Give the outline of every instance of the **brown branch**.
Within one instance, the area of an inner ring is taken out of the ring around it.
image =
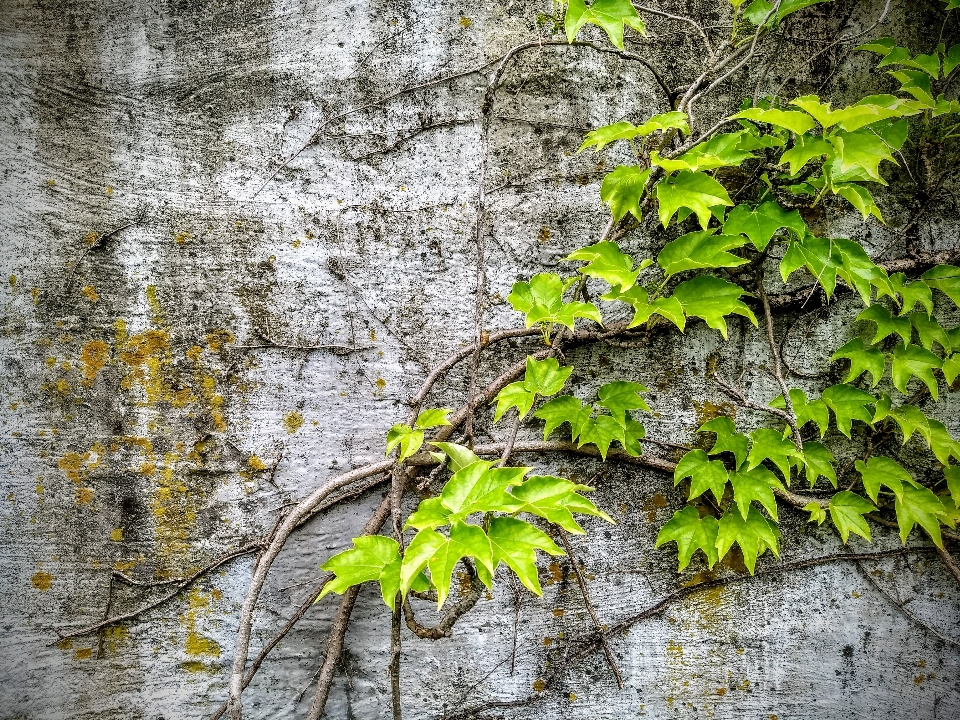
[[[935,546],[938,554],[946,567],[955,580],[960,584],[960,567],[958,567],[951,554],[943,547],[939,546]]]
[[[472,563],[464,557],[462,561],[466,568],[470,579],[470,591],[457,602],[448,608],[436,627],[427,627],[418,623],[408,597],[404,599],[403,604],[404,617],[408,628],[420,638],[434,640],[450,637],[455,623],[475,606],[482,594],[483,586]],[[436,595],[423,598],[436,602]]]

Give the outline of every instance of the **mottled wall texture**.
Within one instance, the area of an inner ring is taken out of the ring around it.
[[[473,338],[480,103],[493,62],[512,46],[556,31],[537,14],[552,9],[550,0],[1,0],[0,5],[0,478],[0,718],[203,718],[225,700],[240,607],[256,558],[250,553],[231,559],[156,608],[103,630],[58,641],[66,633],[162,598],[179,579],[266,534],[283,508],[340,472],[382,458],[385,433],[432,367]],[[561,682],[529,706],[487,711],[490,718],[960,718],[960,652],[935,634],[960,639],[960,591],[935,556],[927,552],[857,566],[840,562],[700,591],[610,642],[626,682],[619,690],[601,653],[571,664]],[[600,237],[609,215],[600,200],[597,156],[575,153],[586,129],[625,118],[639,121],[670,106],[644,65],[586,47],[546,46],[525,52],[508,68],[493,111],[488,171],[487,330],[522,324],[505,300],[513,281],[559,265],[565,254]],[[479,702],[525,698],[573,640],[593,629],[568,560],[541,558],[544,596],[515,595],[506,575],[446,639],[434,642],[404,632],[402,688],[405,718],[433,718]],[[683,501],[666,473],[585,459],[526,455],[523,463],[595,482],[594,499],[617,523],[587,522],[588,536],[574,541],[602,622],[613,624],[696,578],[697,566],[677,578],[675,547],[653,548],[657,531]],[[872,37],[888,34],[916,47],[959,35],[939,0],[841,0],[805,11],[782,40],[697,107],[696,126],[704,130],[758,87],[762,95],[786,80],[788,94],[818,91],[837,102],[889,88],[872,59],[842,43],[808,64],[806,59],[830,40],[868,28],[891,5]],[[764,336],[747,324],[732,320],[729,343],[701,325],[661,335],[648,347],[589,346],[569,352],[575,386],[587,393],[604,379],[632,379],[650,386],[649,436],[690,443],[697,423],[733,408],[706,372],[709,357],[761,398],[775,395]],[[294,535],[273,569],[257,608],[251,648],[255,655],[298,606],[326,558],[350,544],[386,491],[382,485],[316,517]],[[389,616],[374,587],[362,590],[327,709],[327,718],[384,719],[390,715]],[[319,602],[271,654],[243,698],[246,718],[294,718],[305,713],[338,597]],[[629,38],[627,49],[648,59],[672,89],[689,81],[704,52],[684,27],[649,15],[651,39]],[[911,211],[893,184],[880,195],[887,228],[830,203],[812,221],[820,231],[886,245]],[[849,296],[796,332],[787,350],[796,367],[817,370],[851,329]],[[840,552],[836,531],[783,509],[784,561]],[[956,208],[940,203],[908,237],[922,249],[957,245]],[[731,14],[722,0],[671,0],[657,5],[721,26]],[[538,345],[532,337],[484,354],[482,380]],[[457,408],[469,379],[466,365],[451,374],[428,402]],[[896,531],[876,526],[873,546],[853,537],[852,550],[899,547]],[[960,405],[952,394],[939,405],[942,420],[960,431]],[[642,231],[622,241],[638,256],[658,248]],[[503,437],[487,409],[478,416],[478,433]],[[869,578],[914,614],[908,618]],[[745,427],[763,419],[740,412]]]

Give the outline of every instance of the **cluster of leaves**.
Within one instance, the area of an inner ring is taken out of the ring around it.
[[[433,428],[450,424],[446,416],[450,413],[450,409],[428,409],[419,413],[413,427],[406,424],[396,424],[388,432],[386,440],[386,454],[388,455],[399,445],[399,454],[398,458],[401,462],[413,456],[422,446],[424,439],[424,431]]]

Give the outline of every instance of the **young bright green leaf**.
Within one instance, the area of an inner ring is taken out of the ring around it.
[[[848,201],[855,209],[859,211],[864,219],[872,215],[877,218],[880,222],[884,222],[882,214],[879,208],[876,204],[870,192],[864,187],[858,183],[846,182],[844,183],[834,182],[832,189],[835,194],[839,195]]]
[[[706,453],[702,450],[697,449],[686,453],[677,464],[674,474],[674,483],[676,487],[685,477],[691,477],[691,485],[688,500],[692,500],[708,490],[712,492],[719,503],[722,499],[728,477],[727,472],[722,462],[718,460],[710,460]]]
[[[464,519],[473,513],[494,511],[503,512],[516,512],[520,504],[508,492],[509,488],[521,484],[524,476],[531,468],[516,467],[498,468],[491,467],[492,463],[487,461],[478,461],[456,472],[445,485],[440,496],[441,501],[446,508],[455,514],[455,519]]]
[[[655,544],[658,548],[667,542],[676,542],[678,549],[678,571],[682,572],[688,566],[693,554],[699,549],[703,552],[711,569],[718,559],[717,538],[719,526],[716,518],[708,516],[701,519],[696,508],[688,505],[682,510],[674,513],[673,517],[663,526],[658,534]]]
[[[622,121],[614,124],[600,127],[587,133],[582,143],[577,152],[581,152],[586,149],[594,146],[599,153],[605,146],[620,140],[631,140],[639,135],[638,128],[630,122]]]
[[[826,404],[834,413],[838,430],[847,437],[851,437],[852,420],[859,420],[867,424],[871,424],[873,420],[873,413],[865,406],[875,403],[876,399],[871,395],[848,384],[839,384],[830,387],[823,392],[821,397]]]
[[[747,460],[747,469],[751,470],[759,466],[763,460],[768,459],[779,469],[788,485],[790,481],[791,457],[802,463],[803,456],[792,441],[787,439],[778,431],[767,428],[762,428],[751,432],[752,445]]]
[[[785,281],[794,270],[804,265],[810,273],[823,288],[829,299],[835,289],[837,275],[842,263],[842,259],[835,241],[807,235],[802,241],[792,242],[781,262],[781,275]]]
[[[903,487],[902,496],[895,499],[895,509],[902,543],[906,544],[906,539],[917,523],[928,533],[935,544],[939,547],[943,547],[940,525],[940,517],[947,515],[947,510],[936,495],[927,488],[908,485]]]
[[[874,263],[860,244],[854,241],[843,239],[834,239],[833,243],[840,258],[840,266],[837,270],[837,274],[849,285],[858,291],[865,305],[869,305],[873,288],[877,288],[877,299],[885,296],[894,297],[894,289],[885,270]]]
[[[693,150],[691,150],[678,157],[674,158],[663,158],[657,151],[653,151],[650,157],[651,165],[661,167],[668,174],[680,171],[700,172],[726,166],[730,164],[717,156]]]
[[[960,507],[960,466],[944,467],[944,475],[947,481],[948,488],[951,496],[954,502],[954,505]]]
[[[809,441],[803,444],[803,459],[806,476],[811,488],[815,485],[818,478],[822,476],[828,479],[835,488],[837,484],[837,476],[832,464],[835,459],[829,449],[819,442]]]
[[[687,234],[668,243],[658,255],[657,262],[668,276],[691,269],[737,267],[749,261],[725,251],[742,247],[747,243],[747,239],[740,235],[715,235],[711,229]]]
[[[612,286],[620,286],[621,291],[626,291],[633,286],[640,271],[649,265],[649,262],[642,262],[637,268],[633,268],[633,259],[630,255],[621,252],[617,244],[613,242],[605,241],[578,250],[570,254],[565,260],[572,261],[586,261],[588,264],[578,270],[583,274],[607,281]]]
[[[645,25],[638,15],[630,0],[596,0],[588,7],[584,0],[569,0],[564,24],[568,42],[572,43],[582,27],[587,24],[593,24],[602,28],[607,34],[612,42],[618,49],[623,50],[624,27],[628,26],[645,36]]]
[[[844,358],[850,360],[850,369],[843,382],[850,383],[856,380],[864,372],[869,372],[871,376],[871,387],[875,387],[882,377],[885,369],[885,355],[874,347],[867,348],[859,338],[855,338],[836,351],[830,359],[832,362]],[[873,305],[868,310],[881,306]],[[878,322],[878,333],[880,332]]]
[[[866,495],[876,504],[881,485],[888,487],[898,498],[902,496],[904,484],[914,484],[913,477],[898,463],[889,457],[875,456],[868,459],[867,464],[858,459],[855,464],[856,470],[860,473]]]
[[[913,70],[902,70],[888,73],[901,82],[901,90],[911,95],[920,103],[926,107],[931,108],[935,107],[936,102],[932,94],[930,78],[925,72]]]
[[[659,203],[659,218],[665,228],[675,213],[682,208],[688,208],[696,214],[702,228],[706,229],[712,215],[711,208],[719,206],[733,206],[727,192],[720,183],[708,175],[681,170],[676,176],[660,181],[656,190]]]
[[[578,448],[591,443],[596,445],[604,461],[611,444],[615,441],[623,442],[624,428],[616,419],[608,415],[600,415],[593,419],[588,419],[582,424],[578,441]]]
[[[431,578],[437,590],[437,610],[441,608],[448,596],[453,573],[456,565],[463,557],[470,557],[475,559],[488,570],[489,576],[493,576],[494,568],[490,540],[480,527],[457,521],[452,524],[449,536],[436,550],[428,562]],[[421,532],[435,532],[429,530]]]
[[[957,66],[960,66],[960,44],[952,46],[950,49],[943,52],[943,62],[942,73],[945,78],[950,75]],[[960,0],[949,0],[948,9],[960,7]]]
[[[615,381],[602,385],[598,392],[599,400],[597,404],[607,409],[611,415],[621,426],[625,426],[629,410],[639,410],[650,411],[650,407],[639,394],[648,392],[647,388],[639,383],[622,381]]]
[[[439,448],[446,457],[449,458],[449,467],[450,471],[455,473],[461,469],[481,459],[468,448],[468,447],[454,443],[440,442],[430,443]]]
[[[748,293],[735,284],[712,276],[703,275],[680,283],[675,289],[672,297],[677,299],[688,317],[701,317],[709,327],[719,331],[727,339],[727,328],[724,315],[735,314],[748,318],[756,327],[757,320],[752,311],[738,298]]]
[[[931,288],[939,290],[952,300],[960,308],[960,268],[949,265],[939,265],[924,273],[921,277],[924,282]]]
[[[934,342],[938,344],[947,356],[951,353],[953,346],[948,334],[946,330],[934,319],[930,318],[927,314],[918,312],[910,315],[909,319],[913,326],[917,331],[921,346],[928,350],[931,350]]]
[[[831,103],[822,103],[817,95],[809,95],[796,98],[790,103],[799,107],[814,118],[822,127],[825,130],[842,121],[848,108],[842,108],[835,110],[831,109]]]
[[[424,434],[422,430],[416,430],[405,424],[395,424],[388,432],[386,442],[386,454],[389,455],[392,450],[398,445],[400,446],[399,461],[403,461],[415,454],[422,444],[424,439]]]
[[[888,277],[896,293],[900,296],[901,306],[900,315],[907,315],[918,303],[925,309],[928,316],[933,313],[933,304],[930,286],[925,282],[921,280],[907,283],[904,273],[896,273]]]
[[[545,420],[544,435],[545,441],[553,431],[564,423],[569,423],[571,428],[571,434],[573,441],[579,436],[581,427],[591,417],[591,407],[583,405],[582,401],[572,396],[560,396],[546,403],[535,412],[533,416]]]
[[[874,505],[857,494],[847,491],[840,491],[831,498],[829,505],[830,515],[841,536],[843,543],[847,543],[850,533],[852,532],[870,541],[870,532],[869,527],[863,515],[877,509]]]
[[[809,512],[811,516],[808,522],[817,522],[818,526],[823,524],[827,517],[827,513],[825,509],[820,506],[817,502],[810,502],[802,508],[805,511]]]
[[[845,174],[855,171],[863,174],[868,178],[883,185],[887,184],[879,172],[879,164],[885,160],[897,164],[891,150],[899,150],[899,145],[893,146],[873,128],[869,127],[854,132],[836,131],[827,138],[834,147],[836,152],[830,166],[831,176],[838,181],[849,179],[861,179],[861,176],[847,178]],[[906,121],[902,121],[905,129]]]
[[[544,396],[551,396],[560,391],[573,370],[572,366],[561,367],[557,358],[549,358],[539,361],[528,355],[526,363],[524,386],[528,391]]]
[[[415,423],[416,428],[422,430],[440,426],[451,425],[446,416],[453,410],[447,409],[427,409],[419,413]]]
[[[641,169],[636,166],[620,166],[605,175],[601,185],[600,193],[601,201],[609,205],[612,213],[614,222],[618,222],[629,211],[639,222],[642,218],[639,202],[643,195],[650,173],[649,169]]]
[[[757,558],[767,547],[779,558],[779,531],[775,523],[767,519],[755,507],[750,507],[746,520],[737,510],[731,509],[726,512],[719,522],[717,541],[719,559],[723,558],[735,542],[739,544],[744,558],[744,562],[750,573],[754,574]]]
[[[336,573],[334,579],[325,585],[315,602],[332,592],[341,594],[352,586],[371,581],[380,581],[382,599],[392,610],[400,581],[400,562],[399,547],[396,541],[391,538],[376,535],[353,538],[354,549],[344,551],[332,557],[321,566],[323,570]]]
[[[425,499],[421,501],[416,511],[408,517],[405,526],[419,530],[428,529],[435,529],[450,524],[453,520],[454,513],[447,508],[439,497]]]
[[[733,420],[726,416],[719,416],[707,422],[700,427],[698,432],[712,432],[716,434],[716,441],[709,453],[713,455],[723,452],[729,452],[733,454],[738,468],[744,463],[747,457],[749,445],[749,438],[744,434],[737,432]]]
[[[861,311],[857,317],[856,321],[870,321],[876,324],[876,332],[871,344],[877,344],[891,334],[895,333],[901,337],[904,342],[909,343],[912,336],[912,326],[909,318],[895,316],[886,308],[878,304],[874,304]]]
[[[573,512],[595,516],[613,522],[611,518],[600,510],[588,499],[577,492],[593,490],[589,487],[573,483],[566,479],[550,476],[531,476],[522,484],[513,489],[510,493],[524,504],[518,512],[525,512],[539,516],[561,527],[566,531],[577,534],[584,534],[584,530],[573,517]]]
[[[532,407],[536,397],[536,393],[527,390],[523,381],[508,384],[500,391],[496,398],[497,404],[494,416],[494,422],[498,422],[503,415],[512,407],[516,407],[520,418],[525,417]]]
[[[537,573],[535,549],[556,556],[564,555],[563,551],[543,532],[529,523],[510,517],[497,516],[491,522],[488,534],[493,554],[493,566],[494,570],[502,562],[506,563],[514,572],[525,587],[539,597],[542,593]]]
[[[785,128],[799,135],[810,130],[816,125],[810,116],[804,113],[795,111],[786,111],[774,108],[769,109],[755,108],[750,108],[732,116],[735,119],[742,118],[761,122]]]
[[[960,373],[960,352],[958,352],[945,359],[941,368],[948,385],[953,385],[956,378]]]
[[[682,307],[677,299],[672,296],[665,298],[660,296],[650,303],[649,295],[645,289],[635,285],[626,292],[621,292],[616,288],[600,298],[604,300],[626,302],[634,307],[635,315],[628,327],[632,328],[647,322],[652,315],[658,314],[674,323],[683,332],[685,325],[685,316]]]
[[[592,303],[572,302],[564,303],[562,297],[567,287],[556,274],[541,273],[533,276],[529,283],[523,282],[515,283],[507,299],[515,310],[526,314],[526,327],[530,327],[538,322],[562,324],[572,330],[577,317],[588,318],[602,325],[602,319],[598,309]]]
[[[790,164],[790,175],[795,177],[809,161],[819,157],[832,156],[834,152],[833,146],[822,137],[805,134],[796,137],[793,146],[782,154],[778,162],[781,165],[786,163]]]
[[[829,411],[825,403],[819,399],[808,400],[803,392],[798,389],[790,389],[790,396],[796,415],[798,427],[802,427],[808,422],[812,421],[819,427],[821,439],[829,427]]]
[[[739,205],[730,211],[721,231],[726,235],[742,234],[747,236],[758,250],[763,251],[775,233],[781,228],[787,228],[795,232],[798,239],[802,239],[807,233],[806,225],[796,210],[786,211],[775,201],[767,201],[753,209],[747,205]]]
[[[911,377],[916,377],[924,383],[930,392],[934,400],[938,400],[938,383],[931,370],[941,368],[942,363],[941,359],[930,351],[915,345],[899,343],[893,352],[892,374],[893,384],[902,393],[907,394],[907,385]]]
[[[741,471],[729,476],[734,492],[734,500],[742,515],[744,520],[746,520],[753,501],[758,501],[768,512],[774,520],[778,520],[776,500],[772,488],[783,488],[782,483],[771,471],[762,466],[758,466],[748,471]]]

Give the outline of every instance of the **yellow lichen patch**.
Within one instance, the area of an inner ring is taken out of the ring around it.
[[[102,635],[104,642],[105,649],[112,654],[118,653],[129,638],[129,633],[127,627],[123,625],[109,627],[104,629]]]
[[[188,232],[180,232],[175,235],[174,240],[178,245],[182,245],[187,243],[187,241],[193,238],[192,234]]]
[[[565,610],[562,608],[554,608],[552,611],[553,617],[563,617],[564,613],[565,615]]]
[[[123,532],[122,528],[116,528],[111,531],[110,536],[110,540],[114,542],[121,542],[123,539]]]
[[[40,289],[36,287],[32,287],[30,291],[31,297],[35,305],[38,303],[40,293]]]
[[[537,692],[542,692],[546,687],[546,683],[542,678],[538,678],[533,684],[533,689]]]
[[[49,590],[52,584],[53,576],[45,571],[39,571],[31,577],[31,582],[34,587],[42,592],[45,592]]]
[[[187,486],[175,476],[174,465],[178,456],[172,453],[165,456],[163,464],[159,467],[158,480],[152,499],[152,510],[155,522],[155,536],[158,544],[157,556],[160,561],[156,572],[161,580],[168,575],[176,574],[175,566],[186,556],[189,549],[188,541],[189,533],[196,521],[196,506],[199,499],[188,490]]]
[[[387,385],[386,381],[382,378],[378,378],[375,382],[375,384],[380,391],[381,389],[381,391],[385,389]]]
[[[228,330],[219,329],[205,335],[205,340],[210,352],[219,352],[224,345],[235,343],[235,336]]]
[[[92,648],[79,648],[74,651],[73,656],[74,660],[84,660],[92,658]]]
[[[693,403],[696,415],[696,419],[698,427],[711,420],[721,416],[736,417],[736,408],[733,404],[726,402],[718,404],[705,400],[701,402],[694,400]]]
[[[263,461],[256,455],[251,455],[248,460],[248,463],[251,469],[257,472],[265,471],[267,467]]]
[[[186,351],[185,356],[194,363],[199,361],[203,351],[202,347],[198,345],[193,345],[190,349]]]
[[[15,275],[10,275],[9,278],[9,283],[11,287],[15,287],[17,283],[17,276]]]
[[[219,657],[221,650],[219,645],[213,640],[197,632],[197,617],[209,615],[212,600],[218,599],[221,595],[217,593],[206,594],[194,586],[187,595],[189,609],[181,618],[181,622],[188,631],[185,645],[187,654],[193,656]]]
[[[119,560],[114,562],[113,569],[121,572],[126,572],[134,568],[141,561],[137,560]]]
[[[115,343],[117,348],[120,349],[126,344],[128,337],[126,322],[121,318],[116,319],[113,324],[115,336]]]
[[[86,343],[83,347],[79,358],[79,362],[83,369],[83,374],[84,378],[81,384],[86,387],[91,387],[99,373],[109,360],[110,348],[108,344],[100,340],[93,340]]]
[[[576,701],[577,697],[578,696],[574,693],[569,693],[568,697],[570,701],[571,702],[572,702]]]
[[[154,317],[154,322],[160,324],[163,320],[162,309],[157,294],[157,290],[155,285],[148,285],[145,291],[148,304]]]
[[[97,232],[89,232],[83,239],[84,244],[91,247],[97,243],[99,236]]]
[[[68,479],[79,484],[81,477],[81,473],[84,467],[84,461],[89,458],[88,454],[82,455],[75,452],[67,452],[58,462],[58,466],[64,473]]]
[[[63,650],[69,650],[73,648],[73,643],[71,638],[65,638],[61,640],[56,644],[56,648]]]
[[[304,422],[303,415],[299,412],[295,411],[291,411],[284,416],[283,421],[283,426],[289,434],[294,434],[301,428]]]
[[[89,302],[93,303],[97,302],[99,298],[98,294],[93,286],[87,285],[82,288],[81,292],[84,296]]]
[[[95,493],[92,488],[85,486],[76,488],[76,503],[80,505],[85,505],[90,503],[94,499]]]
[[[126,364],[132,367],[143,365],[149,358],[158,356],[169,348],[169,333],[165,330],[148,330],[142,333],[126,338],[121,342],[120,337],[121,333],[117,330],[117,346],[123,348],[119,354],[120,359]],[[123,335],[126,336],[125,325]]]
[[[472,20],[467,17],[460,17],[459,23],[464,29],[469,28],[472,24]]]

